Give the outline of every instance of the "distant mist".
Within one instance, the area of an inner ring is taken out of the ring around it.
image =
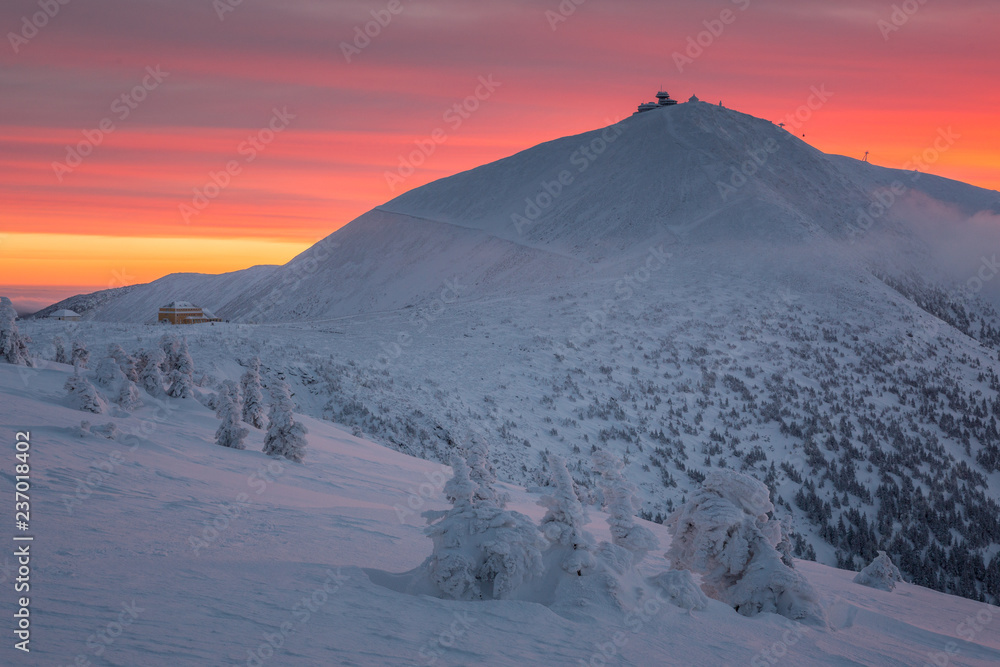
[[[964,290],[965,294],[979,296],[1000,309],[1000,194],[995,209],[983,210],[971,215],[953,206],[932,198],[919,191],[911,191],[907,197],[897,202],[890,214],[892,219],[907,226],[926,244],[929,263],[911,267],[926,277],[938,280]]]

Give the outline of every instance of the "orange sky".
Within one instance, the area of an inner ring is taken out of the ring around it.
[[[819,0],[589,0],[560,16],[557,0],[400,0],[402,9],[348,63],[341,46],[373,20],[372,10],[385,18],[388,2],[245,1],[219,19],[211,3],[199,0],[70,2],[30,39],[11,38],[38,9],[34,1],[14,0],[0,9],[7,44],[0,45],[0,290],[25,309],[43,306],[67,294],[147,281],[175,271],[225,272],[261,263],[282,263],[363,212],[419,184],[488,162],[543,141],[601,126],[635,111],[661,84],[680,100],[694,94],[778,123],[808,100],[812,87],[824,87],[834,95],[802,125],[806,141],[827,152],[859,157],[871,150],[871,161],[900,168],[949,128],[961,137],[928,171],[993,189],[1000,189],[1000,49],[994,39],[1000,8],[993,0],[928,3],[893,25],[893,3]],[[384,178],[439,127],[448,139],[393,191]],[[500,84],[466,118],[445,113],[475,92],[482,76]],[[706,47],[679,68],[674,55],[700,36]],[[67,160],[67,147],[80,144],[88,154],[72,170],[53,166]],[[214,196],[194,213],[196,190],[207,186]],[[225,186],[213,192],[212,174]]]

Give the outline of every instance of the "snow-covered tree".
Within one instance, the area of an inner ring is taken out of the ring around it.
[[[667,520],[674,536],[668,554],[674,569],[689,569],[702,574],[702,589],[709,596],[733,606],[741,614],[750,616],[765,612],[777,613],[792,619],[825,626],[826,620],[815,591],[800,573],[784,564],[776,547],[781,538],[781,523],[768,519],[773,510],[767,487],[756,479],[730,470],[715,470],[708,474],[701,488]]]
[[[667,595],[670,602],[676,606],[689,610],[705,610],[708,605],[708,598],[695,582],[689,570],[669,570],[660,573],[651,578],[650,582],[663,590]]]
[[[896,583],[902,580],[901,573],[886,552],[880,550],[874,560],[857,574],[853,581],[858,584],[886,591],[894,590]]]
[[[71,362],[75,367],[78,366],[82,369],[87,369],[89,361],[90,355],[89,351],[84,343],[79,340],[75,340],[72,345]]]
[[[278,380],[271,385],[271,406],[269,414],[269,426],[265,437],[263,453],[273,456],[280,456],[296,462],[301,462],[304,456],[307,443],[305,436],[308,432],[304,425],[295,421],[293,415],[294,405],[291,399],[290,390],[287,384],[282,380]]]
[[[593,546],[593,538],[583,530],[587,520],[584,509],[574,489],[574,483],[563,458],[557,455],[549,454],[547,460],[550,471],[550,480],[553,488],[552,493],[541,498],[539,504],[548,509],[541,522],[541,531],[551,542],[576,549]]]
[[[136,384],[129,379],[122,370],[115,358],[108,356],[100,361],[95,372],[95,381],[106,390],[108,396],[116,403],[127,411],[131,411],[142,404],[139,390]]]
[[[466,458],[470,471],[470,477],[476,486],[475,500],[491,502],[502,508],[509,501],[509,496],[496,490],[495,486],[497,478],[494,467],[489,458],[489,448],[484,439],[478,435],[470,435],[469,443],[466,447]]]
[[[161,369],[165,374],[169,374],[173,369],[173,361],[176,354],[176,350],[178,343],[178,339],[176,335],[172,333],[164,333],[159,340],[159,346],[164,354],[164,361]]]
[[[237,386],[232,380],[228,380],[223,383],[216,401],[216,415],[220,418],[221,423],[216,432],[216,445],[237,449],[245,449],[244,441],[250,430],[243,427],[240,417],[240,412],[236,398],[238,390]]]
[[[621,460],[613,454],[604,450],[597,450],[592,456],[595,471],[601,475],[600,483],[608,515],[608,521],[613,543],[630,551],[634,556],[634,563],[638,564],[650,551],[658,548],[659,542],[649,528],[636,523],[635,514],[637,507],[635,496],[635,487],[626,480],[622,473],[624,465]]]
[[[175,398],[188,398],[194,395],[193,384],[194,367],[193,362],[188,350],[186,339],[182,337],[171,346],[172,355],[168,362],[171,369],[168,379],[170,383],[168,394]]]
[[[93,384],[80,373],[80,366],[76,365],[74,369],[74,373],[68,378],[64,386],[67,392],[71,405],[77,409],[98,414],[103,413],[105,405]]]
[[[161,348],[152,348],[142,352],[140,356],[139,365],[142,369],[139,378],[139,383],[144,390],[151,395],[158,398],[164,393],[164,378],[161,371],[161,367],[165,360],[165,355]]]
[[[136,368],[136,360],[130,355],[118,344],[113,343],[109,345],[108,354],[117,362],[122,371],[129,380],[133,382],[138,382],[138,374]]]
[[[8,363],[30,367],[34,365],[29,353],[27,345],[30,341],[30,338],[19,333],[16,322],[17,314],[9,298],[0,296],[0,357]]]
[[[53,342],[55,349],[55,362],[65,364],[69,363],[69,358],[66,351],[65,342],[62,337],[57,335],[53,338]]]
[[[781,520],[780,524],[781,528],[781,533],[777,543],[776,548],[781,556],[782,562],[789,567],[794,569],[794,551],[791,538],[793,531],[792,515],[786,514]]]
[[[257,429],[262,429],[267,426],[267,422],[264,405],[260,374],[260,360],[257,356],[251,360],[250,366],[242,376],[240,385],[243,397],[242,410],[242,420]]]
[[[505,509],[489,498],[477,497],[481,485],[471,478],[471,470],[464,459],[456,453],[452,460],[454,475],[445,486],[445,495],[454,505],[448,512],[427,512],[423,514],[432,522],[426,531],[434,543],[433,553],[422,566],[432,582],[444,596],[455,599],[503,599],[512,597],[525,582],[540,575],[543,569],[542,552],[544,541],[532,521],[525,515]]]
[[[122,375],[121,370],[113,357],[104,357],[98,364],[94,374],[94,378],[98,385],[106,389],[112,389],[116,388],[116,382]]]
[[[562,457],[551,454],[547,457],[554,492],[539,499],[539,504],[548,509],[541,522],[540,530],[550,543],[550,550],[565,551],[560,565],[564,571],[574,573],[580,576],[592,570],[597,565],[592,553],[595,546],[594,539],[584,528],[587,521],[585,512],[574,489],[574,483]]]

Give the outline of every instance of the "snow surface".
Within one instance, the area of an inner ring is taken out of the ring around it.
[[[214,446],[215,415],[193,398],[159,404],[144,393],[145,406],[126,418],[95,417],[66,407],[62,387],[71,369],[62,365],[36,370],[0,364],[4,431],[31,430],[32,494],[32,653],[25,656],[4,642],[2,664],[190,665],[257,664],[290,665],[487,665],[670,664],[773,664],[810,664],[921,665],[947,656],[950,665],[986,665],[1000,663],[999,609],[903,583],[892,594],[851,583],[852,573],[802,561],[796,564],[819,592],[833,627],[829,632],[798,625],[771,614],[747,619],[722,603],[710,600],[706,610],[686,612],[672,605],[630,612],[595,606],[577,608],[570,618],[537,603],[515,601],[455,602],[400,593],[372,581],[364,568],[403,573],[419,564],[432,550],[418,512],[447,508],[442,489],[429,484],[443,467],[360,440],[329,424],[301,416],[309,431],[309,465],[279,463],[259,452],[264,434],[253,429],[245,452]],[[121,433],[140,432],[137,441],[78,435],[80,419],[115,423]],[[539,520],[538,495],[507,485],[511,508]],[[592,509],[589,530],[601,539],[609,539],[604,515]],[[644,566],[648,574],[668,570],[666,560],[651,555]],[[248,657],[269,640],[281,646],[264,660]],[[2,556],[3,576],[9,582],[15,573],[11,555]],[[117,633],[124,605],[132,608],[136,617]],[[649,524],[664,547],[670,544],[665,528]],[[96,638],[110,627],[115,637],[109,645]],[[10,585],[3,587],[5,609],[12,605]],[[201,537],[208,543],[194,551],[190,538]],[[400,520],[398,508],[414,508]]]

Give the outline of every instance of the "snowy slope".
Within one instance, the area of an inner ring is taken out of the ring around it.
[[[666,232],[698,225],[701,238],[741,238],[798,239],[813,227],[840,234],[854,205],[867,201],[871,183],[857,170],[836,165],[825,155],[767,121],[704,103],[689,103],[626,119],[611,127],[546,143],[501,161],[450,177],[400,196],[380,208],[476,228],[536,245],[559,246],[577,254],[605,258],[634,244],[645,244]],[[510,216],[525,215],[526,200],[536,200],[564,169],[574,180],[519,233]],[[731,184],[734,170],[757,157],[757,164],[746,169],[753,172],[743,185],[723,198],[717,183]]]
[[[476,230],[376,210],[366,214],[300,255],[256,286],[243,291],[220,310],[220,315],[241,321],[287,321],[310,320],[407,308],[443,294],[450,301],[472,290],[493,292],[516,289],[519,285],[556,282],[580,275],[587,267],[574,258],[513,243]]]
[[[989,665],[1000,661],[999,610],[904,583],[891,594],[851,584],[852,573],[804,562],[797,564],[820,591],[833,627],[828,631],[799,626],[777,616],[743,617],[719,602],[690,614],[672,606],[643,610],[583,608],[569,618],[538,604],[519,602],[464,603],[404,595],[374,583],[365,568],[399,573],[419,563],[431,549],[415,514],[400,517],[398,507],[444,508],[440,487],[420,488],[444,468],[354,438],[333,426],[304,417],[310,432],[307,464],[281,464],[260,454],[260,433],[254,433],[247,451],[226,450],[210,444],[217,419],[194,399],[148,404],[126,418],[95,417],[93,423],[115,422],[123,433],[141,433],[137,440],[75,434],[83,413],[65,407],[62,386],[70,369],[56,366],[32,372],[0,363],[4,431],[30,431],[32,472],[32,653],[26,656],[4,643],[3,664],[48,665],[343,665],[708,664],[914,664]],[[515,508],[539,519],[535,495],[510,486]],[[602,514],[593,511],[590,528],[599,538],[608,538]],[[3,557],[3,577],[9,582],[13,565],[9,554]],[[646,562],[651,573],[665,566],[655,555]],[[669,539],[662,527],[652,525],[665,549]],[[11,587],[4,586],[4,608],[11,608]],[[206,540],[196,550],[191,538]]]

